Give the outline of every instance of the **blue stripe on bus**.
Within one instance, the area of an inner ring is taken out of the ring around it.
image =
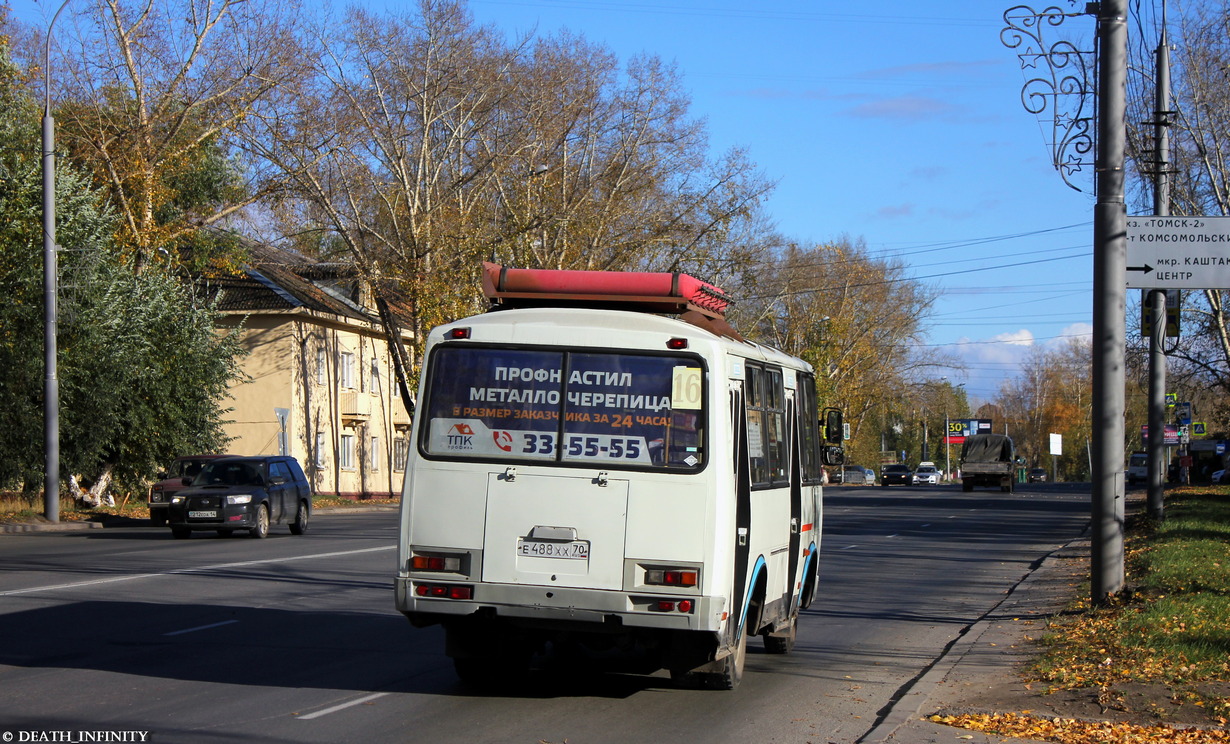
[[[745,600],[739,627],[740,634],[742,633],[746,622],[747,613],[750,603],[750,599],[760,574],[766,571],[766,563],[762,555],[758,557],[754,567]]]

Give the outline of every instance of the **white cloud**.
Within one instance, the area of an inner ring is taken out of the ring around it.
[[[1058,345],[1065,344],[1068,339],[1075,338],[1088,339],[1092,337],[1093,327],[1091,324],[1082,322],[1070,325],[1066,327],[1059,333],[1058,337],[1052,341],[1052,345]]]
[[[1033,346],[1035,338],[1033,333],[1025,329],[999,334],[992,339],[994,341],[1015,346]]]

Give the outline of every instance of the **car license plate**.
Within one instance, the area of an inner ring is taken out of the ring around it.
[[[520,556],[588,560],[589,541],[555,542],[518,540],[518,552]]]
[[[210,518],[217,518],[218,514],[217,510],[193,510],[188,512],[188,517],[191,518],[203,519]]]

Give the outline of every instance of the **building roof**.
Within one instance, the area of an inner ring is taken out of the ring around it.
[[[353,264],[336,262],[319,262],[296,251],[263,245],[249,244],[250,259],[238,273],[201,279],[200,284],[208,297],[217,301],[219,311],[238,312],[284,311],[302,309],[365,322],[377,322],[377,309],[364,303],[371,302],[371,292],[363,292],[367,285]],[[410,308],[400,293],[385,287],[384,297],[405,328]]]

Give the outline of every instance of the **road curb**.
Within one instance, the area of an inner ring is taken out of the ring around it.
[[[104,527],[103,522],[89,521],[71,521],[67,522],[0,523],[0,533],[56,532],[79,531],[91,529],[99,529]]]

